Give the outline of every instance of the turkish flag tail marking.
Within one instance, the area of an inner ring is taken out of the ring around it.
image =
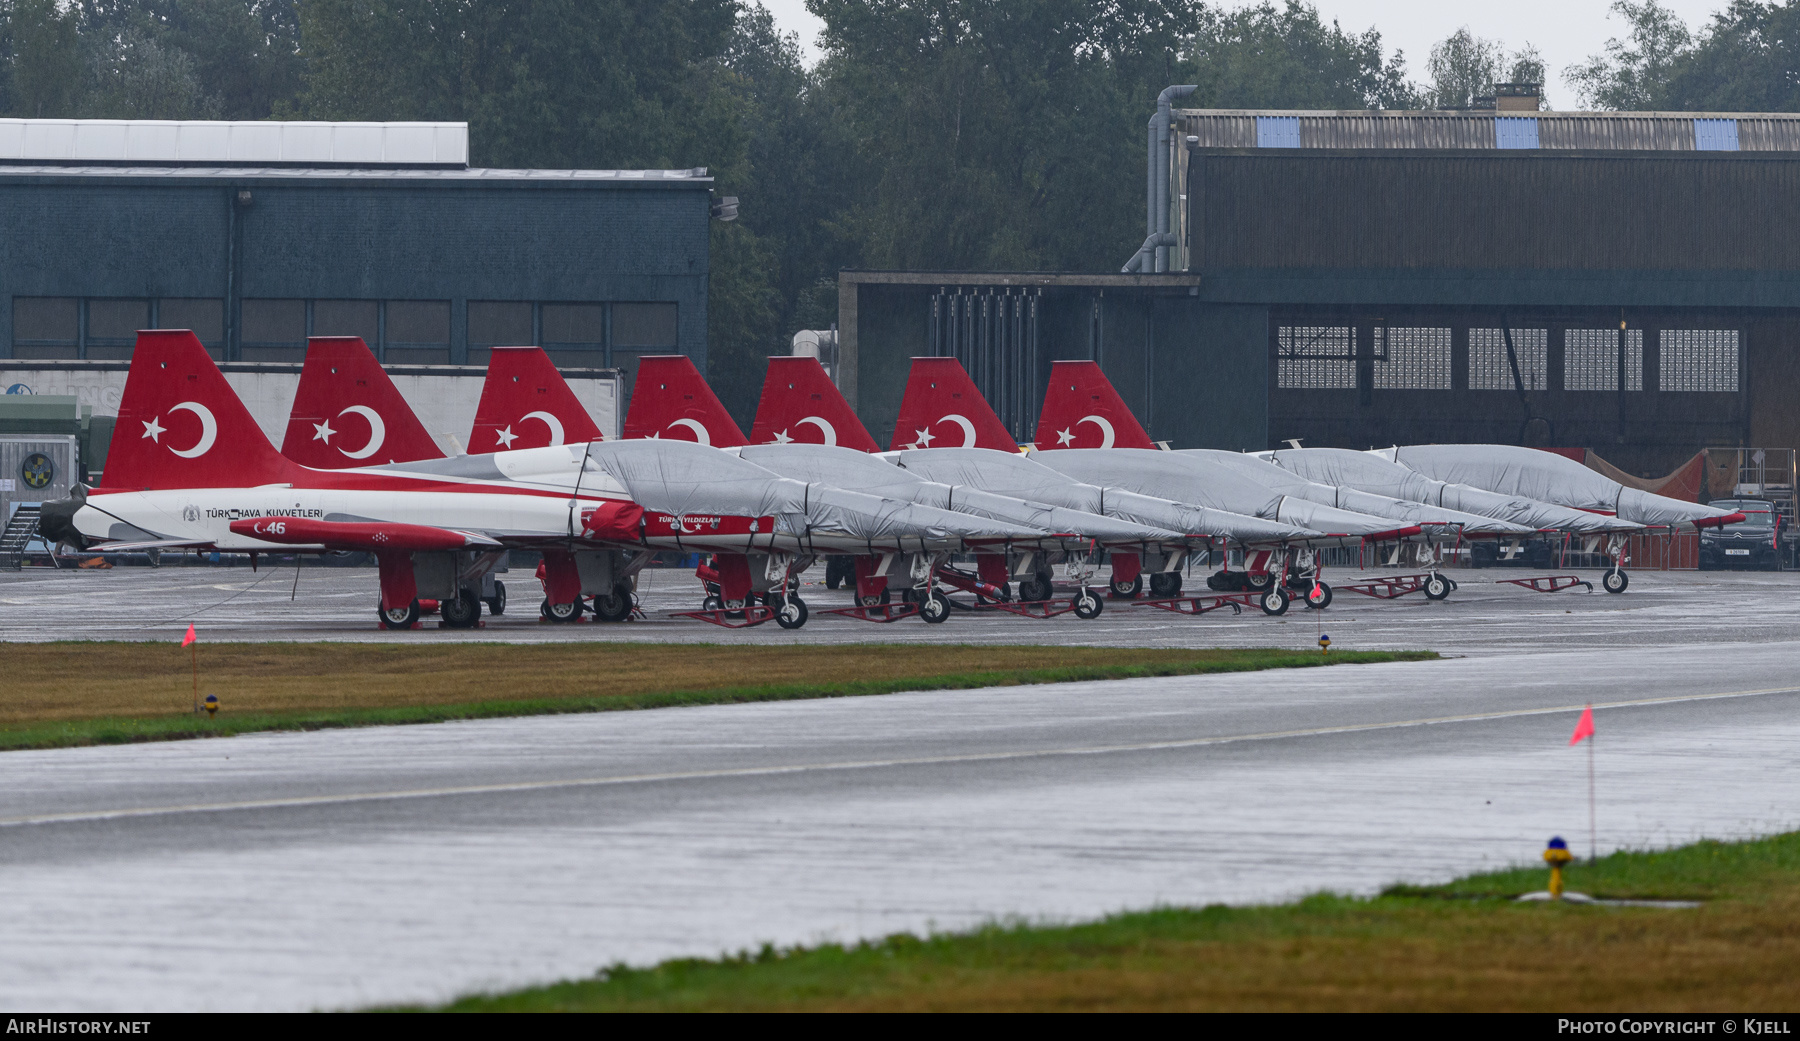
[[[1595,731],[1591,705],[1584,708],[1569,742],[1572,747],[1584,739],[1594,737]]]

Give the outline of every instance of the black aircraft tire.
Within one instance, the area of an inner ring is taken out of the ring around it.
[[[596,595],[593,599],[593,610],[597,619],[607,622],[620,622],[629,618],[633,607],[631,595],[628,587],[615,589],[611,594]]]
[[[1629,576],[1624,570],[1609,570],[1603,578],[1602,583],[1607,592],[1616,594],[1625,592],[1629,585]]]
[[[461,591],[455,596],[440,602],[440,616],[446,627],[461,629],[474,628],[479,622],[481,603],[471,592]]]
[[[1086,620],[1091,620],[1097,617],[1102,613],[1104,606],[1104,601],[1090,590],[1082,589],[1075,598],[1073,610],[1077,617]]]
[[[1141,574],[1136,574],[1128,581],[1123,583],[1114,581],[1109,584],[1109,596],[1114,599],[1127,600],[1136,599],[1141,593],[1143,586],[1143,578]]]
[[[540,609],[542,616],[553,623],[561,624],[570,623],[578,620],[583,610],[583,605],[579,598],[571,603],[552,605],[546,597]]]
[[[949,600],[943,593],[933,590],[928,598],[919,598],[919,615],[923,621],[933,624],[940,624],[948,619],[952,610]]]
[[[1150,586],[1152,595],[1158,598],[1172,598],[1179,595],[1182,587],[1182,576],[1175,572],[1160,572],[1151,575]]]
[[[378,606],[378,618],[385,629],[392,630],[409,630],[418,622],[420,615],[420,604],[415,598],[406,608],[389,611]]]
[[[1243,583],[1243,587],[1250,590],[1260,591],[1270,587],[1274,581],[1274,575],[1269,572],[1254,573],[1246,571],[1239,573],[1239,581]]]
[[[495,595],[485,599],[490,615],[497,616],[504,615],[507,601],[504,583],[496,580],[494,584]]]
[[[808,619],[808,607],[799,596],[791,596],[784,602],[777,602],[775,620],[781,628],[793,630],[803,627]]]
[[[1329,585],[1321,581],[1306,589],[1302,600],[1309,609],[1322,610],[1330,606],[1333,598],[1333,592]],[[1318,597],[1314,596],[1314,589],[1318,590]]]
[[[1291,603],[1291,599],[1286,591],[1278,586],[1271,586],[1258,600],[1259,606],[1264,613],[1271,616],[1277,616],[1285,614]]]
[[[1434,573],[1426,579],[1423,588],[1424,594],[1428,600],[1441,601],[1448,597],[1452,588],[1450,581],[1439,574]]]
[[[1049,599],[1051,590],[1049,584],[1040,577],[1035,575],[1021,580],[1018,584],[1018,597],[1021,602],[1039,602]]]

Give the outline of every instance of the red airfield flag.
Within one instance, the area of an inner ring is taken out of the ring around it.
[[[185,648],[197,641],[197,635],[194,627],[191,622],[180,645]]]
[[[1577,744],[1585,738],[1591,738],[1596,733],[1594,724],[1591,705],[1587,705],[1577,723],[1569,743],[1572,746]]]

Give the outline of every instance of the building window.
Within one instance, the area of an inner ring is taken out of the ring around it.
[[[605,344],[605,306],[601,304],[547,304],[542,305],[542,341],[544,346],[589,349],[603,348]]]
[[[1739,335],[1737,330],[1665,330],[1660,332],[1659,369],[1659,389],[1664,391],[1735,392],[1740,390]]]
[[[128,360],[135,345],[137,331],[150,326],[150,308],[148,300],[90,299],[87,303],[87,322],[84,356],[89,359],[110,360]]]
[[[383,335],[383,357],[386,362],[401,364],[449,364],[450,306],[448,301],[389,301],[384,306]]]
[[[1377,389],[1451,390],[1451,329],[1445,328],[1378,327],[1374,329],[1375,357],[1372,386]]]
[[[678,344],[678,309],[675,303],[618,303],[612,305],[612,345],[624,348],[664,348],[673,350]]]
[[[303,361],[305,340],[307,335],[307,302],[303,300],[247,299],[241,302],[240,356],[243,361],[293,362]]]
[[[210,345],[216,344],[223,339],[223,300],[199,298],[165,298],[158,301],[156,323],[160,329],[191,329],[203,343]]]
[[[1469,390],[1515,390],[1515,380],[1506,347],[1506,330],[1473,328],[1469,332]],[[1526,390],[1544,390],[1547,386],[1548,347],[1547,329],[1511,329],[1510,335],[1519,370],[1519,380]]]
[[[1619,387],[1619,331],[1610,329],[1567,329],[1565,333],[1564,389],[1572,391],[1617,391]],[[1632,329],[1625,332],[1625,390],[1642,391],[1644,362],[1642,330]]]
[[[79,355],[80,330],[79,317],[79,301],[74,298],[15,297],[13,301],[13,357],[18,358],[51,359],[76,359]]]
[[[316,300],[312,304],[311,336],[360,336],[373,350],[381,344],[379,302],[370,300]]]
[[[1345,326],[1318,327],[1300,326],[1282,326],[1277,331],[1277,387],[1283,389],[1354,389],[1356,385],[1354,328]]]

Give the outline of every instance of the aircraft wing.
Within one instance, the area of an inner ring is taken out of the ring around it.
[[[1278,466],[1314,481],[1438,506],[1508,522],[1541,531],[1552,530],[1584,534],[1603,534],[1643,530],[1638,523],[1514,495],[1509,495],[1437,480],[1366,452],[1331,448],[1282,449],[1260,454]]]
[[[1576,509],[1616,515],[1622,519],[1652,526],[1691,524],[1700,527],[1720,525],[1742,519],[1740,515],[1627,487],[1573,460],[1537,449],[1503,445],[1429,445],[1398,447],[1371,453],[1440,481],[1467,485],[1497,493],[1525,497]]]
[[[90,547],[90,551],[99,553],[116,552],[142,552],[152,550],[198,548],[211,548],[214,544],[212,540],[190,540],[168,539],[166,540],[147,540],[127,542],[100,543]]]
[[[335,550],[398,551],[423,551],[502,548],[503,543],[481,534],[426,525],[379,521],[347,522],[285,517],[234,520],[228,525],[233,534],[282,545],[311,547],[318,546]]]

